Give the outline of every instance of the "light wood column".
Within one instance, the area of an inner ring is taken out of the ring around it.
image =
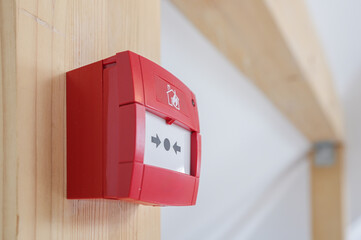
[[[0,136],[0,239],[19,239],[34,240],[65,239],[160,239],[160,208],[142,206],[121,201],[101,200],[66,200],[66,144],[65,73],[69,70],[113,55],[117,52],[130,49],[159,63],[160,49],[160,0],[65,0],[59,1],[37,0],[0,0],[1,29]]]
[[[310,155],[311,177],[311,185],[312,227],[312,235],[314,240],[338,240],[345,239],[345,231],[346,221],[344,212],[345,200],[344,177],[344,147],[341,145],[336,145],[334,150],[335,150],[334,160],[333,164],[324,166],[317,165],[315,162],[315,151],[312,151]]]

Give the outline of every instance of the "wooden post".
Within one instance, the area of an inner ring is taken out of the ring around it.
[[[142,206],[121,201],[99,200],[66,200],[66,169],[65,72],[72,69],[115,54],[117,52],[129,49],[145,56],[159,63],[160,47],[160,0],[100,0],[28,1],[2,0],[0,4],[1,34],[0,131],[0,233],[1,239],[34,239],[160,239],[160,208]]]
[[[311,177],[311,188],[312,218],[312,230],[313,239],[318,240],[336,240],[345,239],[345,217],[344,210],[345,200],[343,167],[344,163],[344,147],[341,145],[335,145],[335,156],[334,163],[328,166],[320,166],[315,163],[315,153],[313,150],[310,155]]]

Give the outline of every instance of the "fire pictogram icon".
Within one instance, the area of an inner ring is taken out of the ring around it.
[[[168,104],[173,107],[174,107],[178,110],[180,110],[180,107],[179,98],[176,93],[176,90],[172,89],[169,84],[168,86],[167,84],[167,88]]]

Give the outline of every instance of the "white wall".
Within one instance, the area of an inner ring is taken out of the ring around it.
[[[285,119],[262,93],[228,61],[167,1],[162,1],[162,65],[178,77],[195,92],[198,101],[202,139],[202,167],[197,206],[191,207],[167,207],[162,209],[162,240],[204,239],[246,239],[305,240],[310,239],[309,168],[303,154],[309,149],[309,144],[301,134]]]
[[[317,1],[307,0],[311,16],[314,21],[316,29],[319,35],[329,62],[343,106],[345,116],[346,136],[347,147],[346,152],[347,159],[346,166],[347,193],[348,213],[348,220],[350,227],[350,233],[353,239],[361,239],[361,139],[361,106],[361,19],[361,1],[355,0],[319,0]]]

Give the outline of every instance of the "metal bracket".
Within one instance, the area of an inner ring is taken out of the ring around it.
[[[314,153],[315,151],[314,163],[315,165],[321,167],[325,167],[333,165],[335,162],[335,156],[336,158],[335,149],[336,145],[335,142],[329,141],[321,141],[314,144]]]

